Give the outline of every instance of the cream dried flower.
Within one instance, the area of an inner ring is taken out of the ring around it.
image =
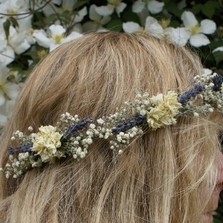
[[[167,95],[159,94],[157,96],[153,96],[150,100],[151,100],[151,102],[154,106],[151,110],[147,112],[147,121],[150,126],[154,129],[160,128],[161,127],[165,125],[171,125],[176,123],[176,121],[175,117],[178,113],[179,107],[180,109],[182,105],[178,102],[177,98],[178,98],[177,94],[175,92],[169,91]]]
[[[223,83],[221,86],[221,91],[223,94]]]
[[[57,147],[58,149],[61,145],[61,144],[60,140],[62,136],[58,131],[57,133],[56,128],[50,125],[48,126],[42,126],[39,128],[39,132],[37,133],[32,134],[32,139],[33,145],[32,150],[38,152],[43,162],[46,162],[50,160],[57,152]]]

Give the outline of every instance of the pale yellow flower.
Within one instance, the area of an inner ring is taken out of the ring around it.
[[[39,132],[37,133],[32,134],[32,139],[33,145],[32,150],[38,152],[39,156],[40,155],[43,162],[47,162],[48,161],[56,154],[57,150],[61,145],[61,144],[60,140],[62,136],[58,131],[57,133],[56,128],[50,125],[48,126],[42,126],[39,128]]]
[[[223,94],[223,83],[221,86],[221,91]]]
[[[181,104],[179,103],[177,99],[178,97],[176,93],[171,91],[169,91],[167,95],[159,94],[157,96],[153,96],[150,100],[151,102],[154,106],[151,110],[147,112],[147,121],[149,125],[150,126],[154,129],[160,128],[161,127],[165,125],[171,125],[176,123],[176,119],[175,117],[178,113],[179,108],[181,108]]]

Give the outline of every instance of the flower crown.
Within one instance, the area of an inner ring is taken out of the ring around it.
[[[67,112],[61,115],[59,120],[55,126],[41,126],[38,133],[32,133],[33,129],[31,126],[27,129],[31,132],[30,135],[25,135],[19,131],[14,132],[11,138],[13,144],[8,148],[9,154],[8,161],[4,168],[0,170],[5,173],[7,179],[11,176],[17,178],[32,168],[40,167],[45,163],[51,163],[58,159],[72,157],[77,160],[85,158],[88,152],[88,148],[96,138],[102,138],[108,140],[111,148],[115,154],[121,154],[136,137],[141,136],[146,129],[155,130],[162,127],[176,124],[178,116],[197,116],[215,111],[223,112],[222,105],[223,107],[223,77],[206,69],[203,74],[194,78],[195,83],[190,89],[180,94],[170,91],[166,95],[160,94],[151,97],[148,93],[138,94],[133,102],[126,102],[122,108],[117,109],[115,113],[95,120],[88,118],[81,118],[77,115],[73,116]]]

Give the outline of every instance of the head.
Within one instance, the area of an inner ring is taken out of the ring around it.
[[[218,169],[222,160],[216,158],[220,150],[220,144],[219,139],[222,129],[221,125],[223,118],[221,114],[214,112],[207,116],[178,118],[176,125],[163,128],[153,131],[147,130],[143,135],[132,142],[121,156],[116,157],[114,163],[114,155],[106,140],[97,140],[90,146],[88,156],[80,161],[75,161],[72,157],[60,160],[40,168],[34,168],[17,180],[13,179],[6,180],[2,174],[0,184],[1,194],[0,213],[5,222],[12,223],[16,222],[27,223],[31,218],[33,223],[54,222],[75,222],[104,223],[113,222],[131,223],[147,222],[162,223],[211,222],[210,212],[215,209],[221,188],[222,181]],[[202,67],[198,58],[186,49],[155,38],[141,34],[125,34],[110,32],[88,34],[78,39],[63,45],[52,52],[37,66],[27,80],[16,105],[14,113],[4,131],[1,144],[1,166],[7,162],[7,151],[12,133],[18,129],[26,133],[30,124],[36,132],[41,125],[55,125],[60,115],[66,112],[84,117],[97,118],[114,113],[117,107],[121,107],[126,100],[133,100],[138,92],[148,92],[152,95],[159,93],[165,93],[169,90],[181,92],[188,88],[193,82],[193,76],[202,74]]]

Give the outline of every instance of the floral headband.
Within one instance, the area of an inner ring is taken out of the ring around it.
[[[102,138],[108,140],[111,148],[115,154],[121,154],[135,138],[143,134],[145,129],[155,130],[162,127],[176,124],[178,116],[199,116],[199,114],[206,114],[215,111],[223,112],[223,77],[206,69],[203,75],[194,77],[195,84],[190,89],[184,92],[179,95],[171,90],[166,95],[160,94],[151,97],[148,93],[138,94],[133,102],[126,102],[122,108],[117,109],[115,113],[95,120],[88,118],[81,118],[77,115],[73,116],[67,112],[61,115],[59,120],[55,126],[41,126],[38,133],[33,133],[33,128],[29,126],[30,135],[25,135],[19,131],[14,132],[11,138],[12,144],[8,149],[9,153],[8,161],[4,168],[0,168],[7,178],[11,177],[16,178],[20,176],[32,168],[40,167],[45,163],[51,163],[58,159],[72,157],[77,160],[85,158],[88,152],[89,146],[93,143],[96,138]]]

